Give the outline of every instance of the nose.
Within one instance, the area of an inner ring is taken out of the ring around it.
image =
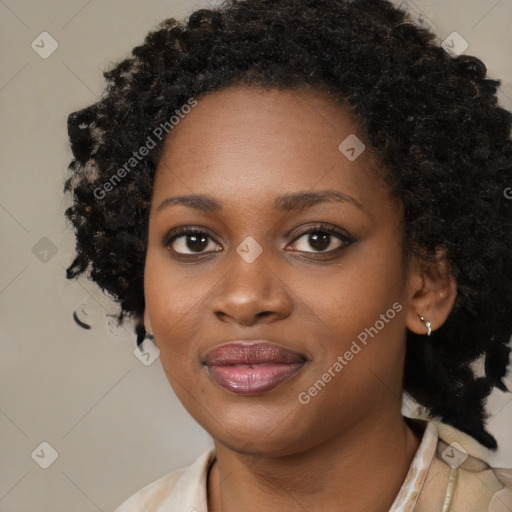
[[[251,263],[246,262],[235,251],[229,263],[229,269],[216,288],[211,303],[212,309],[217,318],[224,322],[229,322],[247,326],[260,323],[271,323],[277,320],[283,319],[290,315],[292,307],[291,295],[288,288],[275,270],[270,267],[263,254]]]

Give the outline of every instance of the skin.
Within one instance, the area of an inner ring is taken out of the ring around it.
[[[208,509],[215,512],[288,510],[387,511],[398,493],[420,440],[421,432],[413,432],[400,414],[406,329],[423,334],[427,331],[418,314],[430,320],[434,330],[445,321],[453,305],[457,288],[440,254],[438,267],[428,268],[412,259],[406,262],[402,256],[402,210],[392,199],[369,149],[350,162],[337,147],[350,133],[365,141],[356,120],[324,93],[311,89],[292,91],[233,86],[204,96],[168,136],[154,182],[145,270],[146,330],[153,333],[168,380],[185,408],[214,439],[217,457],[208,477]],[[266,339],[306,355],[308,360],[300,372],[268,393],[250,397],[238,396],[216,385],[201,362],[208,351],[222,343],[239,339]],[[396,302],[403,307],[308,404],[299,403],[298,394],[308,390],[366,328],[372,326]],[[274,201],[281,194],[333,190],[352,198],[343,202],[327,201],[289,212],[275,208]],[[202,193],[214,198],[223,205],[220,211],[205,211],[179,204],[158,208],[167,197]],[[323,252],[302,233],[324,222],[351,235],[352,244],[331,234]],[[166,247],[163,240],[170,231],[187,226],[201,227],[210,237],[198,250],[184,234]],[[251,264],[245,261],[235,250],[249,236],[264,250]],[[179,252],[192,255],[181,260]]]

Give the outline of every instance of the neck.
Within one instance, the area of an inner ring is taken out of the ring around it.
[[[212,512],[232,512],[242,510],[249,512],[268,512],[278,510],[315,512],[327,510],[387,512],[401,487],[420,441],[419,435],[415,434],[400,415],[396,420],[380,420],[371,422],[362,428],[360,424],[339,436],[297,454],[278,457],[261,455],[251,458],[240,454],[219,443],[215,443],[217,460],[210,472],[208,484],[208,510]]]

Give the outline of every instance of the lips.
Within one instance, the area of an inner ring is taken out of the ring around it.
[[[207,367],[210,377],[221,387],[236,394],[246,396],[254,396],[270,391],[283,382],[294,376],[304,365],[307,360],[305,356],[299,353],[269,342],[259,341],[250,343],[241,341],[227,343],[217,347],[207,354],[204,363]]]

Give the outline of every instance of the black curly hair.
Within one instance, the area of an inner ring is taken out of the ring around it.
[[[64,212],[76,231],[76,257],[66,272],[69,280],[85,273],[120,305],[119,324],[127,316],[133,317],[139,345],[144,337],[144,266],[153,181],[165,137],[155,135],[173,128],[169,120],[194,98],[234,84],[282,89],[321,88],[349,107],[357,118],[367,142],[384,169],[392,192],[403,205],[404,247],[429,261],[442,248],[458,285],[456,303],[445,324],[426,339],[408,331],[403,389],[433,416],[473,436],[486,447],[496,449],[496,439],[485,430],[485,400],[494,387],[507,391],[502,379],[506,375],[512,330],[512,202],[504,192],[512,181],[511,113],[498,106],[496,92],[501,81],[487,78],[485,65],[476,56],[449,56],[436,41],[435,35],[387,0],[229,0],[214,8],[197,10],[185,21],[165,20],[127,57],[103,73],[108,85],[98,102],[68,116],[68,129],[73,155],[64,189],[72,195],[72,205]],[[483,376],[471,370],[482,357],[485,362]]]

